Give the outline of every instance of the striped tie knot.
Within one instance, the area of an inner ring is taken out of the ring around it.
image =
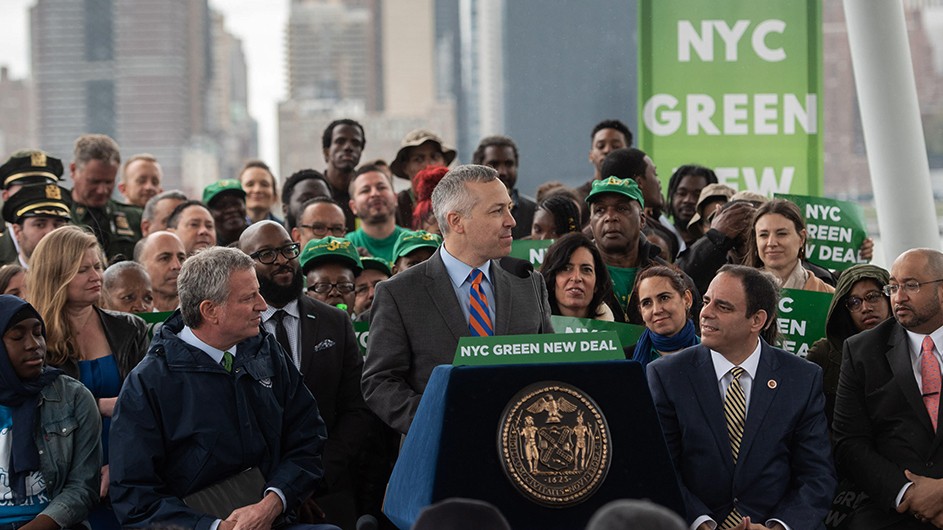
[[[736,379],[739,383],[739,379],[745,371],[742,367],[736,366],[730,370],[730,372],[735,380]]]
[[[478,269],[473,269],[468,276],[471,283],[469,298],[469,330],[472,336],[490,336],[494,335],[494,331],[487,299],[482,289],[481,284],[484,276],[482,271]]]

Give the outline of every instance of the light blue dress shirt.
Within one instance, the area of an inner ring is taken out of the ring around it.
[[[473,268],[450,254],[442,244],[440,254],[467,323],[470,315],[469,307],[471,283],[469,276]],[[495,298],[492,277],[490,269],[492,263],[490,259],[477,269],[482,270],[483,278],[480,285],[487,300],[493,327],[495,322]]]

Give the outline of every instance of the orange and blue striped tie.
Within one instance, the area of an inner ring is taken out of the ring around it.
[[[484,275],[480,269],[473,269],[469,276],[471,282],[469,306],[469,329],[472,336],[490,336],[494,335],[494,331],[488,304],[487,299],[480,285]]]

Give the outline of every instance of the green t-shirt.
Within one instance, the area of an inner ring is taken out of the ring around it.
[[[620,305],[625,311],[629,300],[638,270],[638,268],[625,268],[606,265],[613,283],[613,290]]]
[[[372,256],[384,259],[388,261],[393,261],[393,250],[396,242],[400,234],[407,230],[397,225],[391,235],[386,238],[379,240],[370,237],[365,234],[362,227],[355,231],[348,233],[345,237],[352,242],[355,246],[365,248]]]

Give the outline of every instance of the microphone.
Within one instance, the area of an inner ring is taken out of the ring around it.
[[[371,515],[367,514],[362,516],[357,520],[356,525],[356,530],[378,530],[379,526],[378,520]]]

